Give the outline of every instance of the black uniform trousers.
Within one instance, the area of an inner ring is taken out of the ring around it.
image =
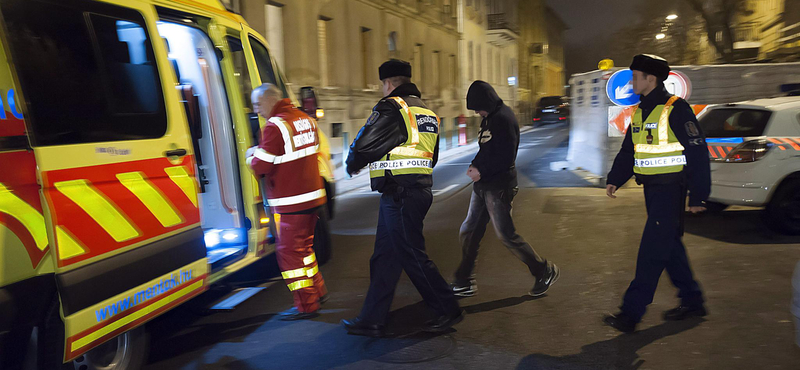
[[[430,187],[424,188],[406,188],[399,193],[383,193],[380,200],[380,207],[374,252],[370,261],[370,285],[359,318],[366,322],[374,324],[385,324],[402,270],[406,273],[426,303],[439,315],[454,315],[461,310],[448,284],[426,253],[423,231],[423,221],[432,203],[433,197]]]
[[[701,305],[704,301],[699,285],[694,279],[682,240],[683,230],[683,216],[685,207],[686,189],[682,181],[661,184],[643,184],[648,217],[639,249],[635,277],[625,294],[621,310],[636,321],[640,321],[646,310],[646,306],[652,302],[660,276],[665,268],[673,285],[679,289],[678,295],[682,305],[689,306]]]

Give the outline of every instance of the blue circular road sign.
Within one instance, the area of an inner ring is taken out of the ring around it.
[[[625,69],[615,72],[609,79],[606,86],[606,93],[611,102],[619,106],[632,106],[638,104],[640,101],[640,97],[633,92],[632,79],[632,71],[629,69]]]

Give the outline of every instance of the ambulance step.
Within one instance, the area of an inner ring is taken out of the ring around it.
[[[237,290],[227,297],[210,308],[210,310],[216,310],[229,311],[235,309],[236,306],[253,296],[264,289],[264,287],[249,287],[247,288],[242,288]]]

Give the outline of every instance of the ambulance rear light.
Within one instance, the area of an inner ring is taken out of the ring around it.
[[[772,148],[774,144],[762,139],[758,139],[744,142],[736,147],[723,158],[717,159],[718,162],[733,163],[749,163],[757,161],[764,157]]]

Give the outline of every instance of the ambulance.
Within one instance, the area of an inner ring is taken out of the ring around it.
[[[258,183],[243,158],[265,122],[252,114],[250,95],[252,87],[268,82],[280,87],[286,97],[315,114],[314,89],[303,89],[303,102],[297,101],[271,55],[265,39],[248,26],[241,16],[228,12],[217,0],[0,0],[0,217],[0,368],[32,364],[40,369],[136,369],[143,364],[147,356],[146,322],[206,291],[212,285],[272,252],[277,219],[264,204]],[[329,199],[333,196],[333,181],[327,142],[320,134],[319,162]],[[321,212],[315,247],[319,255],[329,252],[328,210]]]

